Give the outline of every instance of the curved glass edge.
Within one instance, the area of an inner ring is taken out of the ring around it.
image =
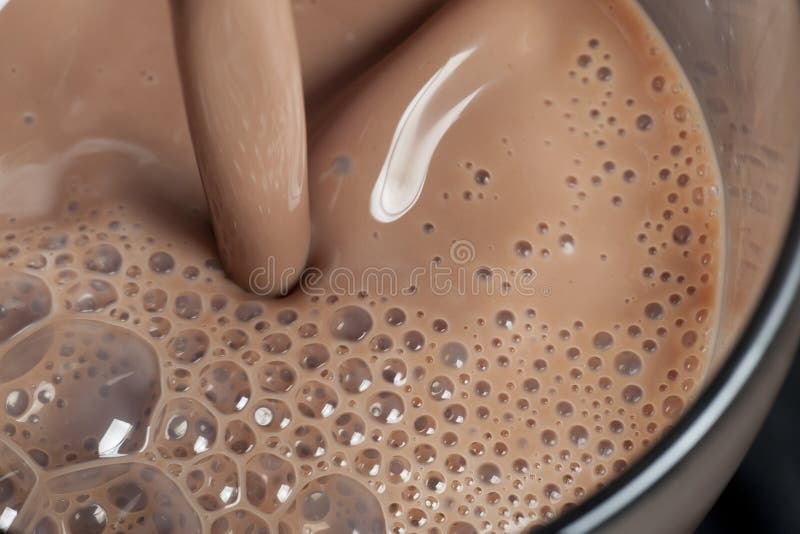
[[[541,528],[536,532],[588,532],[596,530],[622,514],[661,482],[677,464],[690,455],[694,447],[706,438],[708,433],[745,388],[764,359],[769,345],[787,325],[787,314],[794,303],[800,302],[800,193],[796,198],[783,249],[764,293],[748,325],[718,373],[673,428],[625,472],[580,505],[562,515],[552,523]]]

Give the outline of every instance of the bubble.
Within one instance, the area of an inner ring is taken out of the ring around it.
[[[222,336],[222,340],[225,346],[233,350],[239,350],[247,345],[248,341],[248,335],[242,330],[237,328],[233,328],[226,331]]]
[[[175,262],[172,256],[168,252],[160,251],[152,254],[148,260],[148,265],[151,271],[160,274],[168,274],[172,272],[175,266]]]
[[[51,295],[46,285],[37,277],[23,273],[17,273],[4,268],[0,273],[0,342],[6,341],[19,332],[48,315],[51,308]]]
[[[275,399],[266,399],[261,401],[255,409],[253,417],[256,424],[266,430],[273,431],[278,431],[288,427],[291,422],[291,412],[287,404],[282,401]]]
[[[368,412],[376,421],[386,424],[395,424],[401,421],[405,412],[405,407],[403,399],[395,393],[387,391],[382,391],[372,396],[368,404]]]
[[[553,430],[547,429],[541,432],[541,439],[543,444],[549,447],[554,447],[558,442],[558,436]]]
[[[56,503],[64,503],[64,509],[71,502],[84,503],[69,519],[70,532],[90,532],[96,527],[100,530],[98,518],[102,518],[113,530],[151,532],[155,534],[177,534],[179,524],[182,532],[201,532],[200,520],[177,486],[155,467],[133,463],[105,465],[68,473],[49,480],[47,490]],[[80,510],[86,511],[80,523],[72,524]],[[102,512],[93,507],[103,501]]]
[[[270,534],[269,526],[259,517],[248,511],[240,509],[236,509],[219,517],[212,523],[211,527],[210,534]]]
[[[279,311],[277,315],[277,320],[279,324],[286,326],[290,325],[295,322],[298,318],[298,314],[295,310],[291,309],[284,309]]]
[[[642,114],[637,117],[636,122],[636,126],[639,131],[645,132],[650,130],[654,127],[654,122],[651,116],[647,114]]]
[[[291,338],[287,335],[283,333],[274,333],[265,337],[262,342],[262,346],[265,351],[271,354],[284,354],[288,352],[292,344]]]
[[[487,186],[491,181],[491,175],[486,169],[480,169],[475,172],[474,177],[476,183],[481,186]]]
[[[142,297],[142,305],[145,310],[151,313],[155,313],[162,312],[165,308],[168,296],[166,292],[157,288],[146,290]]]
[[[592,341],[594,348],[600,351],[605,351],[609,349],[613,346],[614,340],[613,336],[609,332],[601,331],[596,333]]]
[[[237,466],[233,461],[221,454],[214,454],[195,463],[192,469],[187,475],[187,485],[194,498],[203,510],[211,512],[233,505],[237,502],[240,490]]]
[[[92,504],[76,510],[69,519],[69,527],[72,532],[79,532],[83,534],[101,534],[105,529],[108,523],[108,515],[104,508],[97,504]]]
[[[568,434],[570,442],[574,445],[579,448],[584,448],[587,446],[589,439],[589,435],[588,430],[584,427],[580,425],[573,425],[569,430]]]
[[[396,386],[400,386],[406,383],[408,375],[407,367],[404,361],[400,359],[390,358],[385,361],[381,373],[382,378],[387,382]]]
[[[404,324],[406,320],[406,314],[402,309],[394,307],[396,308],[390,308],[385,314],[385,319],[388,324],[392,326],[399,326]]]
[[[437,376],[429,383],[429,392],[432,398],[438,401],[451,399],[455,392],[455,386],[451,379],[445,376]]]
[[[167,336],[171,329],[171,325],[170,321],[162,317],[154,317],[149,319],[148,324],[148,332],[150,336],[156,339],[161,339]]]
[[[522,258],[526,258],[530,257],[533,253],[533,245],[529,241],[521,240],[515,243],[514,247],[514,251],[517,256]]]
[[[473,526],[468,523],[460,521],[458,521],[451,524],[447,531],[447,534],[478,534],[478,530]]]
[[[682,246],[687,244],[691,241],[692,235],[692,231],[688,226],[684,225],[678,225],[673,231],[672,237],[674,242],[678,245]]]
[[[437,456],[437,452],[435,448],[431,444],[423,443],[416,446],[413,452],[414,456],[418,463],[423,464],[429,464],[434,462]]]
[[[377,476],[380,470],[381,464],[381,455],[379,451],[373,448],[368,448],[359,452],[355,457],[354,466],[357,472],[363,476],[372,477]]]
[[[226,428],[224,437],[225,443],[229,451],[241,455],[250,452],[254,447],[256,442],[256,438],[252,429],[245,423],[238,420],[230,421]]]
[[[372,327],[372,319],[369,313],[359,306],[349,305],[337,309],[332,315],[329,322],[330,333],[337,339],[349,342],[356,342],[361,340],[368,334]]]
[[[259,375],[259,385],[266,391],[272,393],[281,393],[288,392],[294,385],[298,375],[287,363],[276,360],[266,364],[263,370]]]
[[[213,363],[205,367],[200,373],[200,387],[206,399],[220,412],[224,414],[229,414],[241,411],[244,409],[251,397],[251,390],[247,374],[238,364],[227,361]]]
[[[70,320],[49,324],[10,348],[0,359],[0,383],[22,377],[44,362],[49,362],[45,376],[58,378],[33,379],[38,385],[31,398],[36,404],[36,414],[19,425],[20,432],[12,438],[25,448],[28,443],[37,443],[43,456],[48,457],[48,469],[56,469],[68,463],[74,464],[108,456],[121,456],[137,452],[143,447],[152,409],[160,394],[159,366],[155,352],[142,338],[127,330],[100,322],[84,320]],[[94,448],[86,448],[83,441],[89,436],[95,440]],[[50,402],[54,398],[57,385],[59,402]]]
[[[448,330],[448,323],[443,319],[435,319],[432,324],[433,330],[438,333],[446,333]]]
[[[45,516],[40,519],[36,524],[33,529],[32,534],[60,534],[61,531],[54,520],[52,518]]]
[[[201,330],[192,328],[184,330],[178,333],[168,344],[168,353],[170,357],[182,363],[191,364],[201,359],[207,352],[210,342],[208,336]]]
[[[528,393],[535,393],[539,391],[540,386],[538,381],[534,378],[528,378],[523,381],[523,390]]]
[[[477,396],[482,397],[488,397],[491,392],[491,384],[484,380],[482,380],[475,383],[475,392]]]
[[[262,305],[258,302],[254,301],[248,301],[240,304],[236,309],[234,313],[235,318],[242,322],[248,322],[257,317],[262,315],[264,310]]]
[[[688,348],[692,348],[696,343],[698,339],[698,333],[692,330],[689,330],[684,333],[681,338],[681,343],[683,347]]]
[[[66,303],[66,307],[82,313],[100,311],[117,301],[118,297],[117,293],[114,287],[105,280],[94,279],[87,282],[82,282],[74,285],[67,293],[68,297]]]
[[[610,82],[613,76],[612,70],[608,67],[603,66],[598,69],[596,73],[597,79],[602,82]]]
[[[67,234],[60,232],[51,232],[42,236],[38,242],[38,248],[44,250],[53,251],[63,249],[66,245],[68,241],[68,237]]]
[[[29,406],[29,396],[25,390],[18,389],[10,392],[6,397],[5,405],[6,413],[12,417],[17,418],[23,415],[27,410]]]
[[[395,456],[388,462],[387,471],[389,481],[394,484],[399,484],[407,482],[411,477],[411,466],[408,460],[401,456]]]
[[[371,372],[369,367],[361,358],[350,358],[340,364],[339,369],[339,381],[341,385],[346,392],[355,394],[364,392],[372,385],[373,381]]]
[[[512,311],[506,310],[500,310],[495,316],[495,323],[501,328],[509,330],[513,329],[515,320],[515,316]]]
[[[544,495],[549,501],[554,503],[560,501],[562,497],[561,489],[557,485],[553,484],[547,484],[544,488]]]
[[[461,342],[452,341],[445,344],[441,349],[440,356],[442,363],[448,367],[456,369],[461,369],[465,366],[468,359],[468,353],[466,348]]]
[[[338,444],[349,446],[357,446],[363,443],[366,439],[366,424],[361,416],[355,413],[348,412],[340,415],[334,420],[333,435]]]
[[[641,372],[643,364],[640,356],[634,352],[628,350],[617,353],[614,362],[614,367],[621,375],[628,376],[633,376],[638,374]]]
[[[246,498],[252,506],[265,513],[272,513],[288,501],[295,487],[297,481],[295,471],[290,463],[271,453],[262,453],[253,457],[245,466],[245,476]]]
[[[294,444],[294,448],[296,453],[299,458],[304,459],[318,458],[324,455],[326,451],[327,443],[320,430],[316,426],[302,425],[295,429],[294,434],[295,439]]]
[[[301,348],[299,358],[299,363],[302,368],[309,370],[313,370],[318,369],[327,364],[330,359],[330,353],[325,345],[318,343],[306,344]]]
[[[405,334],[403,338],[404,346],[409,350],[413,352],[417,352],[423,349],[425,342],[425,338],[423,334],[418,331],[410,331]]]
[[[3,443],[0,441],[0,505],[4,510],[6,517],[2,522],[2,526],[12,532],[18,532],[14,527],[20,527],[19,522],[14,521],[23,506],[32,493],[37,477],[25,461]]]
[[[466,419],[467,415],[466,409],[463,405],[459,404],[453,404],[446,407],[443,413],[444,417],[447,422],[451,424],[455,424],[459,425],[464,423]]]
[[[571,417],[574,413],[574,406],[570,402],[566,401],[561,401],[556,404],[556,412],[561,418],[567,417]]]
[[[562,251],[567,254],[573,254],[575,247],[574,237],[569,234],[563,234],[559,239],[559,244]]]
[[[122,263],[122,257],[118,250],[113,245],[107,244],[99,244],[88,249],[85,254],[84,259],[84,265],[88,270],[105,274],[114,274],[120,271]]]
[[[645,316],[649,319],[655,321],[664,319],[665,311],[663,305],[657,302],[651,302],[646,305],[644,311]]]
[[[338,396],[334,389],[321,382],[312,380],[303,384],[296,395],[297,406],[300,413],[309,418],[322,419],[329,417],[333,414],[338,405]]]
[[[194,292],[188,291],[180,293],[175,299],[174,304],[174,313],[179,317],[188,320],[196,319],[202,313],[202,301],[200,296]]]
[[[393,343],[392,339],[388,336],[383,334],[379,334],[370,340],[370,348],[372,351],[381,353],[384,352],[388,352],[393,347]]]
[[[116,508],[126,513],[136,512],[140,512],[146,509],[149,503],[147,492],[141,485],[134,481],[127,480],[116,483],[109,487],[107,491],[108,501]]]
[[[375,494],[350,477],[342,474],[336,474],[319,477],[309,482],[299,493],[287,512],[285,524],[297,525],[297,532],[309,532],[314,531],[336,533],[348,533],[352,532],[371,533],[389,532],[384,519],[384,512]]]
[[[629,404],[635,404],[641,401],[643,397],[643,392],[641,388],[636,385],[632,384],[625,387],[622,392],[622,397],[625,402]]]
[[[26,261],[25,266],[31,269],[37,269],[35,270],[43,269],[47,264],[47,260],[45,256],[41,254],[35,254],[28,257]]]
[[[477,470],[477,477],[480,482],[490,485],[496,485],[501,483],[502,477],[500,467],[493,463],[482,463]]]
[[[201,454],[207,451],[214,445],[217,434],[217,424],[213,415],[200,403],[190,399],[179,398],[170,400],[163,408],[158,429],[155,435],[155,442],[160,453],[165,458],[185,458]]]
[[[686,122],[688,118],[689,114],[688,110],[684,105],[679,105],[674,108],[673,112],[673,116],[676,121],[680,123]]]
[[[651,86],[654,91],[659,93],[663,91],[666,84],[666,79],[662,76],[658,75],[652,79]]]
[[[662,406],[662,410],[665,415],[670,418],[676,418],[680,416],[683,412],[684,406],[684,402],[679,396],[671,395],[664,399]]]

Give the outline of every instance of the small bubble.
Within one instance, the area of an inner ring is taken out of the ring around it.
[[[349,305],[338,309],[333,313],[329,322],[329,328],[332,335],[336,338],[344,341],[355,342],[362,340],[368,334],[372,327],[372,318],[368,312],[359,306]]]
[[[392,326],[400,326],[404,324],[406,320],[406,314],[402,309],[398,308],[390,308],[385,314],[385,319],[388,324]]]
[[[691,239],[692,235],[692,231],[688,226],[684,225],[678,225],[673,231],[673,240],[676,244],[681,245],[685,245],[689,243]]]
[[[644,311],[646,317],[651,320],[661,320],[664,318],[665,312],[663,305],[657,302],[651,302],[646,305]]]
[[[440,357],[443,363],[447,366],[456,369],[460,369],[464,367],[468,359],[468,353],[466,347],[461,343],[453,341],[445,344],[442,348],[440,353]]]
[[[614,361],[614,367],[621,375],[630,376],[636,375],[640,373],[642,369],[642,360],[640,356],[634,352],[625,350],[617,354]]]
[[[480,169],[475,172],[474,176],[475,182],[479,185],[484,186],[488,185],[491,181],[491,175],[486,169]]]
[[[650,130],[654,127],[654,122],[651,116],[647,114],[642,114],[637,117],[636,122],[636,126],[639,131],[645,132]]]
[[[495,322],[498,327],[508,330],[512,330],[514,326],[515,321],[515,317],[514,313],[509,310],[502,310],[497,312],[495,316]]]
[[[673,109],[673,116],[676,121],[681,123],[685,122],[688,118],[689,113],[686,107],[682,105],[679,105]]]
[[[622,397],[624,401],[628,404],[635,404],[641,401],[643,397],[643,391],[639,386],[631,384],[625,387],[622,392]]]
[[[531,243],[524,240],[519,240],[514,246],[514,251],[517,256],[522,258],[526,258],[531,256],[533,252],[533,247]]]
[[[603,66],[598,69],[596,73],[597,79],[603,82],[608,82],[612,79],[613,75],[612,71],[609,67]]]
[[[601,331],[596,333],[592,341],[594,348],[600,351],[605,351],[611,348],[614,342],[613,336],[609,332]]]
[[[575,242],[573,236],[569,234],[563,234],[559,239],[559,244],[562,251],[566,254],[572,254],[575,249]]]
[[[148,265],[152,272],[163,274],[171,273],[175,266],[175,262],[172,256],[166,252],[160,251],[151,255],[148,261]]]
[[[502,480],[501,470],[496,464],[490,463],[484,463],[479,466],[477,470],[477,476],[479,481],[485,484],[492,485],[500,484]]]

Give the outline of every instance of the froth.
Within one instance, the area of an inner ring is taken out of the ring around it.
[[[0,398],[3,402],[0,505],[33,511],[13,526],[39,532],[139,529],[149,532],[370,532],[427,530],[452,533],[511,530],[547,522],[618,475],[669,428],[691,402],[708,363],[720,256],[718,180],[710,144],[687,82],[649,23],[628,2],[560,2],[454,3],[359,82],[316,132],[310,154],[312,209],[317,231],[313,262],[324,274],[343,265],[358,281],[369,267],[390,266],[400,282],[393,293],[360,286],[341,292],[329,280],[320,293],[299,291],[277,302],[246,295],[224,277],[207,241],[174,229],[157,208],[126,202],[125,187],[94,199],[85,184],[103,181],[120,163],[81,162],[84,174],[65,178],[63,203],[45,221],[3,220],[0,281]],[[369,215],[369,193],[383,163],[398,117],[434,71],[468,43],[455,26],[487,37],[431,109],[447,111],[489,73],[492,81],[469,104],[438,145],[423,189],[411,212],[390,225],[375,222]],[[462,272],[478,291],[438,295],[429,279],[404,282],[417,266],[450,267],[447,277],[456,289]],[[534,278],[536,292],[529,296],[505,285],[489,293],[497,268]],[[495,73],[497,53],[509,59],[509,72]],[[571,31],[553,32],[544,25],[568,20]],[[533,40],[521,51],[510,36],[525,34]],[[202,215],[187,208],[190,226],[201,227]],[[499,19],[497,27],[485,27],[489,8]]]

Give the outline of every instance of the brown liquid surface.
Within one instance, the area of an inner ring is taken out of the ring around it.
[[[309,275],[290,296],[276,301],[248,294],[224,277],[218,261],[184,114],[166,3],[50,2],[12,2],[0,14],[0,124],[0,211],[3,215],[0,284],[0,397],[5,403],[0,423],[0,527],[20,532],[352,532],[511,532],[550,520],[621,473],[671,426],[700,388],[713,340],[721,240],[717,169],[700,111],[678,65],[648,20],[629,1],[564,1],[451,2],[358,79],[325,87],[317,112],[309,114],[308,172],[312,235]],[[301,53],[311,48],[308,10],[316,7],[294,3]],[[267,294],[274,266],[267,260],[252,289]],[[330,80],[301,55],[306,79]],[[386,46],[374,38],[363,50]]]

